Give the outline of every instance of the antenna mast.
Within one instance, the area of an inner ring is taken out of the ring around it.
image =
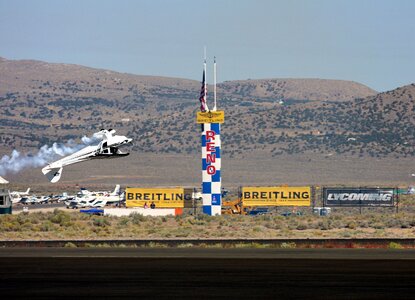
[[[204,66],[205,80],[204,84],[205,96],[204,95],[205,99],[205,105],[206,111],[210,111],[209,110],[207,103],[207,72],[206,55],[206,46],[204,46]]]
[[[214,104],[213,111],[216,111],[217,110],[216,95],[216,57],[214,57]]]

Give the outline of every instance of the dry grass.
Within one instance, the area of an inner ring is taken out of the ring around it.
[[[396,213],[380,209],[359,214],[350,210],[337,210],[327,217],[316,216],[307,211],[305,215],[284,217],[279,215],[246,216],[240,215],[225,215],[212,217],[207,215],[166,217],[146,217],[136,214],[126,217],[91,216],[75,212],[56,209],[52,212],[36,212],[27,214],[7,215],[0,216],[0,239],[5,240],[33,239],[37,240],[52,239],[124,239],[203,238],[291,238],[415,238],[415,217],[413,203],[414,197],[405,196],[401,203],[402,207],[401,212]]]

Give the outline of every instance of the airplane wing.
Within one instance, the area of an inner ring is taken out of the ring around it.
[[[51,163],[42,169],[43,174],[47,176],[49,180],[53,183],[57,182],[61,178],[63,167],[73,164],[82,162],[93,159],[108,158],[126,156],[130,153],[123,153],[117,148],[131,143],[132,139],[122,136],[114,136],[115,130],[111,129],[107,130],[103,130],[93,135],[97,138],[101,138],[102,140],[98,145],[90,145],[72,154],[57,161]]]
[[[50,168],[49,166],[42,168],[42,172],[45,176],[46,175],[50,182],[55,183],[61,178],[63,167],[54,168]]]
[[[69,165],[89,160],[96,155],[97,146],[87,146],[87,147],[73,154],[63,158],[50,164],[46,166],[42,169],[42,173],[47,176],[50,182],[55,183],[61,178],[63,167]]]

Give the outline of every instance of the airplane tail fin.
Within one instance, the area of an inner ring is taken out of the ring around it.
[[[25,194],[29,194],[30,190],[30,186],[25,193]]]
[[[95,137],[103,140],[107,140],[111,138],[116,132],[116,130],[112,129],[107,129],[109,130],[104,129],[100,129],[102,130],[94,134]]]
[[[47,166],[42,169],[42,172],[45,176],[46,175],[50,182],[55,183],[59,181],[61,177],[63,169],[62,167],[52,168],[51,168]]]
[[[120,186],[121,185],[117,184],[112,194],[113,195],[114,195],[118,196],[120,191]]]

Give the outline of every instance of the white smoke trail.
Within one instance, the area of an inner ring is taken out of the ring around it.
[[[84,136],[81,138],[82,144],[76,144],[73,140],[69,140],[66,144],[53,143],[53,145],[49,147],[45,145],[40,148],[36,154],[29,153],[23,154],[16,150],[13,150],[10,156],[5,154],[0,160],[0,176],[4,176],[8,173],[17,173],[25,169],[41,167],[51,162],[59,157],[62,157],[73,153],[88,145],[98,142],[99,140],[96,136],[88,137]]]

